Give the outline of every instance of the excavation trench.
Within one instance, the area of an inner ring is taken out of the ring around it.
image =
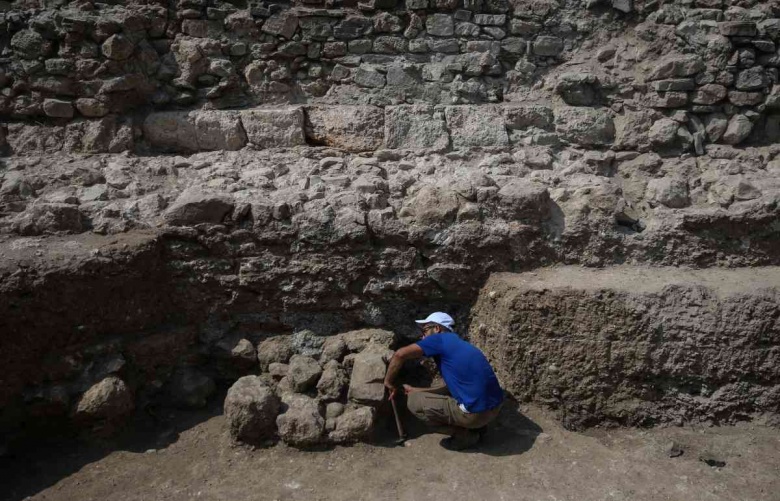
[[[281,396],[280,412],[298,406],[315,411],[315,431],[304,437],[294,436],[288,442],[301,447],[366,440],[391,417],[382,399],[381,376],[390,351],[415,339],[413,320],[435,310],[450,311],[463,334],[486,353],[506,390],[516,399],[553,408],[564,425],[572,430],[603,425],[726,424],[755,419],[776,424],[780,401],[780,308],[777,267],[693,270],[621,266],[593,269],[565,266],[491,275],[487,282],[472,275],[462,288],[394,291],[366,299],[367,284],[389,276],[389,271],[363,266],[364,275],[345,277],[346,269],[325,264],[340,259],[337,248],[324,255],[299,249],[296,263],[286,262],[287,270],[299,267],[297,273],[281,274],[272,268],[260,277],[261,264],[228,259],[224,232],[135,232],[107,237],[87,235],[39,239],[15,239],[4,243],[2,335],[2,427],[5,443],[20,443],[43,427],[54,433],[74,432],[105,436],[120,431],[134,413],[158,413],[167,408],[200,408],[244,375],[255,375],[254,381]],[[365,412],[360,423],[340,434],[328,420],[350,411]],[[408,366],[400,381],[426,385],[434,375],[430,367]],[[280,432],[275,428],[251,435],[234,434],[236,439],[271,444]],[[273,263],[273,247],[268,246],[262,259]],[[366,260],[381,251],[365,247]]]

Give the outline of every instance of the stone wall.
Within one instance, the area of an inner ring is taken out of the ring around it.
[[[19,124],[8,129],[12,151],[56,151],[113,152],[137,148],[139,144],[160,146],[145,124],[151,110],[248,108],[291,103],[334,106],[369,105],[382,108],[403,104],[453,105],[507,102],[576,108],[557,112],[564,127],[551,137],[541,128],[525,135],[527,141],[547,144],[559,138],[565,142],[630,150],[661,149],[703,155],[706,143],[734,144],[774,141],[780,137],[780,97],[778,81],[780,23],[777,2],[637,2],[517,1],[430,1],[349,3],[225,2],[200,0],[175,3],[134,2],[124,5],[60,2],[46,9],[29,8],[33,2],[15,2],[12,9],[1,14],[3,57],[0,61],[0,114]],[[205,114],[201,131],[231,122],[230,114]],[[200,149],[238,148],[247,143],[239,132],[232,142],[199,145]],[[595,120],[603,130],[593,132],[576,124]],[[321,144],[315,130],[305,137],[310,144]],[[46,129],[25,127],[40,119],[47,123]],[[366,151],[386,144],[378,141],[360,146]],[[594,107],[593,117],[583,107]],[[387,137],[389,148],[398,143]]]

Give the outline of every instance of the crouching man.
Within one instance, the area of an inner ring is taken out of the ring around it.
[[[462,339],[452,331],[453,319],[445,313],[437,312],[415,322],[422,328],[423,339],[395,352],[389,364],[384,383],[390,394],[390,398],[394,398],[396,390],[393,382],[405,360],[432,356],[447,386],[437,388],[415,388],[404,384],[409,410],[436,431],[451,436],[442,443],[447,448],[460,450],[475,446],[483,434],[488,423],[497,417],[503,402],[503,392],[493,371],[483,353],[477,348]]]

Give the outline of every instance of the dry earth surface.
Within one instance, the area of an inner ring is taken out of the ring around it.
[[[111,450],[110,444],[82,445],[55,452],[45,448],[32,451],[27,456],[4,460],[3,498],[39,500],[258,500],[340,500],[344,499],[389,500],[436,500],[477,499],[573,501],[606,500],[776,500],[780,485],[780,436],[775,429],[749,424],[732,427],[715,427],[597,430],[584,434],[565,431],[548,411],[522,406],[519,414],[508,405],[480,448],[468,453],[447,451],[438,444],[442,435],[428,434],[413,426],[405,446],[393,446],[392,434],[386,432],[374,443],[316,451],[300,451],[281,444],[261,450],[231,445],[223,416],[213,413],[167,415],[166,420],[176,428],[123,438],[133,446]],[[673,441],[684,453],[671,459],[668,448]],[[724,467],[709,467],[701,458],[726,462]]]

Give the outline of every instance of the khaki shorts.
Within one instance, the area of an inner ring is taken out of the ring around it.
[[[419,391],[409,394],[407,398],[407,406],[411,413],[438,432],[450,435],[454,435],[463,430],[481,428],[497,417],[503,404],[492,409],[478,413],[466,413],[461,410],[456,400],[450,396],[448,391],[445,387],[438,389],[432,389],[428,391]]]

